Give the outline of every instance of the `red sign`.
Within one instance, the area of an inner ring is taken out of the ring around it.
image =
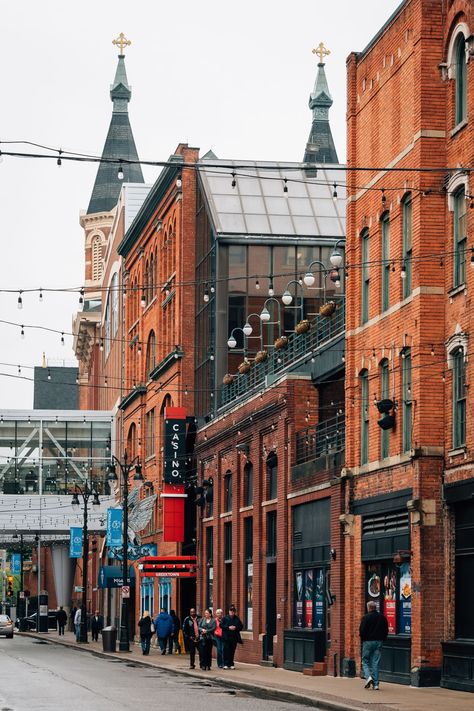
[[[130,586],[122,586],[122,598],[130,598]]]
[[[186,496],[184,483],[185,471],[185,462],[186,412],[184,408],[178,407],[166,407],[165,412],[165,458],[163,491],[160,497],[163,504],[163,542],[184,542],[184,513]]]
[[[388,623],[388,630],[389,634],[396,634],[396,600],[386,599],[384,601],[384,613]]]
[[[143,562],[138,566],[143,577],[179,577],[196,578],[196,556],[147,556],[142,559]]]

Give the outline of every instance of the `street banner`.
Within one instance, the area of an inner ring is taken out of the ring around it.
[[[21,572],[21,554],[15,553],[11,555],[11,573],[15,575],[16,574],[20,574]]]
[[[69,558],[81,558],[82,554],[83,531],[81,527],[70,527],[70,547]]]
[[[184,408],[167,407],[165,411],[164,434],[164,482],[168,484],[181,485],[185,483],[186,467],[186,414]]]
[[[108,508],[107,513],[106,545],[111,548],[121,546],[122,544],[122,508]]]

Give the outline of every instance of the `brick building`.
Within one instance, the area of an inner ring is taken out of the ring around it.
[[[198,578],[197,603],[199,608],[237,605],[244,627],[240,660],[284,665],[290,669],[324,670],[326,658],[332,671],[339,663],[343,638],[342,536],[339,519],[344,507],[339,473],[343,460],[344,438],[344,297],[341,293],[339,274],[331,265],[342,263],[342,253],[332,254],[345,234],[343,173],[334,148],[328,118],[331,99],[321,58],[310,103],[314,118],[303,164],[288,164],[221,161],[210,155],[200,161],[197,204],[196,303],[196,412],[199,424],[196,449],[198,484]],[[329,304],[330,316],[323,316],[318,309]]]
[[[441,684],[461,689],[474,689],[474,619],[468,593],[474,581],[474,485],[470,417],[468,345],[471,313],[469,291],[468,255],[470,172],[461,167],[472,163],[472,128],[468,120],[474,107],[472,52],[473,3],[458,1],[405,0],[363,52],[351,54],[347,61],[348,87],[347,261],[349,265],[347,285],[346,396],[347,424],[346,431],[345,510],[341,520],[345,536],[345,631],[343,673],[352,675],[361,668],[357,624],[368,600],[375,600],[389,620],[390,633],[382,654],[382,678],[415,685]],[[356,170],[374,166],[372,172]]]

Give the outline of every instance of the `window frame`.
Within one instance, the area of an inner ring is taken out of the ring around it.
[[[233,505],[232,496],[232,472],[229,470],[227,470],[224,476],[224,509],[223,513],[227,513],[232,512],[232,503]]]
[[[466,446],[466,403],[467,397],[465,381],[466,381],[466,370],[465,353],[462,346],[457,348],[451,353],[452,363],[452,391],[453,413],[453,425],[452,440],[454,449],[460,448]]]
[[[390,270],[391,266],[390,261],[390,215],[388,211],[383,213],[380,219],[381,235],[381,267],[382,271],[381,278],[381,311],[382,313],[388,310],[390,303]]]
[[[389,363],[388,359],[383,359],[380,363],[380,393],[381,399],[385,399],[389,398],[390,392],[390,378]],[[385,430],[381,429],[380,438],[380,458],[383,459],[388,458],[390,453],[389,450],[389,430]]]
[[[360,461],[361,467],[369,462],[369,410],[368,406],[369,392],[369,386],[368,371],[364,370],[359,373],[361,400],[361,425],[360,448]]]
[[[402,265],[405,269],[405,277],[403,281],[403,298],[409,297],[412,292],[412,217],[413,211],[412,194],[408,193],[403,197],[402,204],[402,256],[403,260]]]
[[[412,397],[412,367],[411,348],[405,348],[402,354],[402,450],[404,453],[409,452],[412,448]]]
[[[361,259],[362,265],[361,276],[362,282],[361,305],[361,324],[367,323],[369,319],[369,306],[370,284],[370,267],[368,263],[370,258],[370,252],[369,231],[366,227],[361,234]]]
[[[453,228],[454,248],[453,281],[453,288],[459,287],[465,283],[466,279],[466,264],[467,232],[466,228],[467,218],[466,195],[466,187],[463,183],[455,192],[453,196]]]
[[[253,493],[254,483],[254,476],[253,465],[251,461],[247,461],[244,467],[244,506],[253,506],[254,492]]]
[[[455,127],[467,119],[467,75],[466,52],[466,38],[461,31],[456,38],[453,51],[453,55],[455,66],[455,85],[454,89],[455,117]]]
[[[267,489],[267,500],[275,500],[278,496],[278,457],[275,451],[271,451],[266,459]]]

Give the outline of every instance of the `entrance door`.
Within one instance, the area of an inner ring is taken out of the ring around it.
[[[226,563],[225,566],[225,615],[228,612],[229,608],[233,604],[232,595],[232,563]]]
[[[272,657],[273,653],[273,637],[276,633],[276,562],[267,563],[266,578],[266,625],[267,655]]]

